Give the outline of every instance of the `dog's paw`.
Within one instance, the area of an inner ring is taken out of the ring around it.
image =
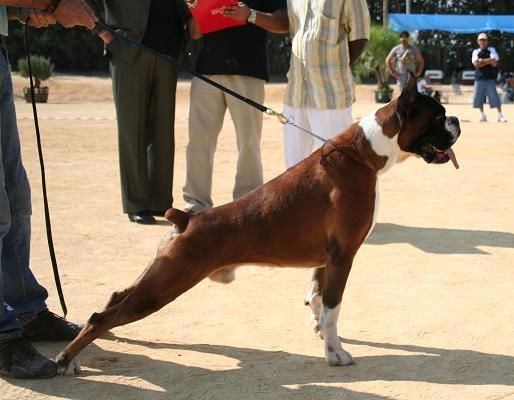
[[[323,334],[319,320],[316,319],[314,315],[311,320],[311,326],[315,334],[316,335],[321,339],[323,339]]]
[[[345,366],[355,364],[354,360],[350,354],[341,348],[341,349],[330,351],[330,348],[326,353],[326,360],[329,366]]]
[[[81,366],[79,361],[75,359],[71,360],[67,365],[58,365],[57,371],[58,375],[64,375],[71,376],[79,374],[81,371]]]
[[[223,268],[214,272],[209,275],[209,279],[216,282],[221,283],[227,284],[232,282],[235,278],[235,272],[233,268]]]

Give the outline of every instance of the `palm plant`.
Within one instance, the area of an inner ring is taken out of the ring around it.
[[[385,60],[391,49],[398,44],[398,35],[387,28],[376,25],[371,26],[370,39],[366,47],[355,66],[354,71],[357,77],[362,79],[374,74],[377,81],[378,87],[376,92],[386,94],[390,97],[392,90],[388,85],[389,77],[385,64]]]

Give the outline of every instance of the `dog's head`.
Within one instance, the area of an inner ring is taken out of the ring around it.
[[[432,97],[418,93],[415,77],[411,74],[407,83],[396,103],[395,110],[400,126],[398,137],[398,145],[402,151],[422,157],[428,163],[442,164],[452,160],[456,168],[459,168],[454,153],[451,147],[458,139],[461,131],[458,118],[451,116],[446,116],[446,109]]]

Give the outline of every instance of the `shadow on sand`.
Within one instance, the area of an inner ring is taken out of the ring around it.
[[[404,226],[390,223],[377,223],[370,237],[366,240],[366,244],[371,245],[381,245],[395,243],[407,243],[427,253],[442,254],[490,254],[485,251],[478,247],[491,247],[514,248],[514,234],[509,232],[504,232],[473,230],[450,229],[436,228],[425,228]]]
[[[97,399],[198,399],[202,400],[260,398],[287,399],[318,399],[337,400],[341,399],[372,400],[392,399],[390,397],[355,391],[330,385],[372,381],[394,382],[399,381],[424,382],[446,385],[501,385],[514,387],[514,357],[505,355],[484,353],[471,350],[448,349],[344,339],[342,340],[355,355],[357,364],[353,366],[337,368],[327,366],[322,357],[315,357],[281,351],[271,351],[206,344],[176,344],[147,342],[110,335],[104,339],[116,340],[131,345],[148,347],[156,351],[169,350],[195,352],[226,357],[236,360],[237,368],[222,366],[218,370],[182,365],[177,352],[176,362],[153,359],[147,356],[105,351],[93,343],[80,356],[85,367],[92,368],[77,377],[60,377],[44,381],[9,381],[14,385],[45,395],[81,400]],[[405,352],[405,354],[360,356],[357,345]],[[146,381],[151,388],[144,388],[137,384],[136,378]],[[102,382],[102,376],[108,376],[107,380]]]

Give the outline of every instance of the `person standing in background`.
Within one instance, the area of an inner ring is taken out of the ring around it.
[[[397,80],[397,85],[400,93],[402,92],[409,78],[409,72],[412,72],[416,77],[420,77],[424,68],[424,59],[420,51],[415,47],[409,44],[409,34],[406,30],[399,34],[400,44],[394,47],[391,50],[386,59],[386,66],[389,73],[392,76]]]
[[[108,33],[102,32],[98,34],[105,42],[110,61],[114,100],[116,108],[118,127],[119,159],[123,212],[127,214],[130,221],[141,224],[152,224],[156,222],[154,216],[163,216],[166,210],[173,205],[172,191],[173,183],[175,99],[177,79],[177,67],[143,50],[128,46]],[[180,44],[184,34],[184,27],[190,15],[186,7],[173,0],[103,0],[106,23],[118,27],[130,37],[163,54],[176,58],[179,54]]]
[[[507,122],[502,112],[500,99],[496,90],[497,66],[499,59],[499,55],[494,47],[489,46],[488,41],[488,36],[484,33],[480,33],[477,38],[479,48],[474,50],[472,54],[472,62],[476,69],[475,74],[473,104],[473,108],[480,108],[480,113],[479,122],[487,122],[487,118],[484,112],[484,105],[486,96],[491,108],[497,108],[498,111],[497,122]]]
[[[213,206],[211,195],[214,154],[216,149],[217,139],[222,127],[227,107],[231,114],[237,139],[238,155],[233,195],[235,200],[263,184],[260,146],[263,115],[260,111],[197,78],[193,78],[191,84],[189,122],[189,140],[186,153],[187,169],[186,181],[183,190],[183,197],[186,204],[185,210],[194,213],[203,211]],[[212,80],[260,104],[264,102],[264,84],[268,78],[266,50],[266,31],[287,32],[286,0],[246,0],[234,6],[225,6],[222,12],[226,17],[239,21],[245,21],[244,25],[227,28],[202,35],[197,24],[191,32],[192,37],[198,39],[203,36],[203,46],[198,55],[195,72],[205,75]]]
[[[351,66],[363,51],[370,34],[370,14],[365,0],[346,0],[336,1],[324,0],[313,2],[302,0],[288,0],[289,31],[292,43],[290,66],[284,102],[284,115],[294,118],[295,124],[312,131],[326,139],[330,139],[345,130],[353,121],[351,106],[355,100],[355,86],[352,75]],[[315,148],[321,146],[322,142],[300,131],[287,123],[284,127],[284,143],[286,167],[290,167],[311,154]]]

